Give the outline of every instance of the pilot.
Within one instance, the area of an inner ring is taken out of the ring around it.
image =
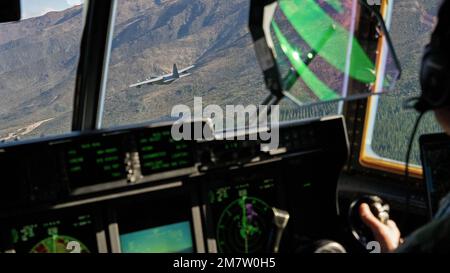
[[[432,222],[417,230],[403,241],[401,238],[401,233],[394,221],[390,220],[385,224],[378,220],[371,211],[367,204],[362,204],[359,209],[361,219],[371,230],[375,238],[380,244],[383,252],[393,252],[450,253],[450,193],[440,202],[440,209],[436,215]],[[445,50],[444,54],[438,55],[444,59],[439,61],[447,68],[441,68],[440,73],[447,73],[446,76],[439,78],[448,83],[438,83],[437,86],[444,87],[440,92],[445,92],[450,93],[449,79],[450,63],[450,0],[445,0],[439,12],[439,23],[433,35],[433,40],[437,34],[439,29],[440,41],[439,39],[440,50]],[[446,133],[450,135],[450,107],[444,107],[434,110],[437,120]]]

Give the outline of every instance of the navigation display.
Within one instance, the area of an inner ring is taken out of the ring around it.
[[[226,183],[225,186],[218,186],[208,191],[209,207],[214,220],[213,228],[219,253],[259,253],[268,252],[270,235],[272,231],[273,216],[272,207],[276,205],[276,197],[275,180],[271,178],[263,179],[248,178],[235,179],[234,183]]]
[[[18,253],[93,253],[97,252],[96,230],[94,224],[94,220],[92,214],[65,214],[60,213],[56,217],[46,217],[45,220],[40,217],[35,217],[35,221],[31,220],[26,222],[20,222],[10,227],[9,231],[11,246]]]
[[[185,221],[183,222],[157,227],[120,235],[120,238],[122,253],[194,253],[193,242],[191,234],[190,222]]]
[[[82,141],[84,140],[75,141],[66,145],[63,150],[66,161],[66,168],[68,177],[71,185],[78,187],[86,186],[98,183],[126,179],[125,152],[121,149],[125,146],[123,137],[119,135],[113,136],[105,136]]]
[[[138,137],[138,146],[140,157],[142,174],[146,175],[183,168],[194,166],[193,149],[193,143],[189,141],[175,141],[171,135],[171,127],[168,126],[140,133]]]

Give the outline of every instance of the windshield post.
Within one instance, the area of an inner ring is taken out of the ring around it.
[[[74,102],[74,109],[72,127],[73,131],[95,130],[101,127],[101,115],[103,111],[104,98],[107,76],[107,72],[109,65],[109,54],[111,46],[114,23],[116,0],[106,1],[100,1],[90,0],[87,5],[87,11],[86,22],[83,34],[80,55],[80,59],[77,72],[76,86]]]

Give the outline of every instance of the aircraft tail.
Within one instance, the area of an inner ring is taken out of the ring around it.
[[[173,67],[173,76],[174,78],[178,78],[180,77],[178,69],[176,64],[174,64]]]

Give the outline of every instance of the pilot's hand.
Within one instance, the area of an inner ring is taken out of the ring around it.
[[[366,225],[370,228],[376,240],[380,243],[382,252],[386,253],[395,251],[398,247],[400,243],[401,239],[401,234],[395,222],[389,219],[385,225],[376,217],[374,215],[367,204],[362,204],[359,209],[360,216],[362,221]]]

